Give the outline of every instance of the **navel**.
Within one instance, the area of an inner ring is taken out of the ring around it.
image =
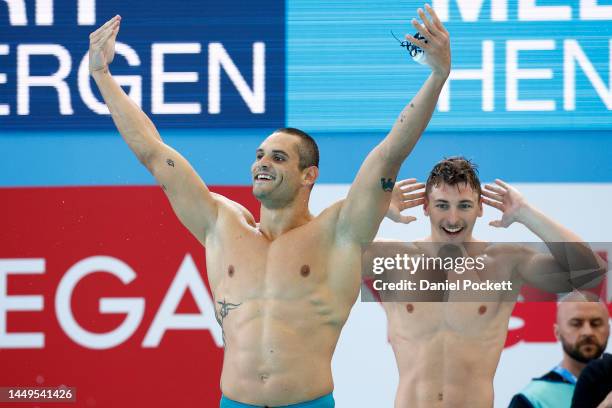
[[[309,276],[310,272],[310,268],[309,265],[303,265],[301,268],[300,273],[302,277],[306,277]]]
[[[235,269],[233,265],[229,265],[228,270],[228,275],[229,277],[233,277],[235,272]]]

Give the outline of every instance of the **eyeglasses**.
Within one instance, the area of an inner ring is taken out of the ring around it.
[[[413,58],[417,56],[420,53],[424,52],[421,48],[414,44],[409,41],[402,41],[391,31],[392,36],[400,43],[400,46],[405,47],[410,54]],[[427,41],[421,34],[417,32],[413,37],[418,40],[423,40],[424,42],[428,42]]]

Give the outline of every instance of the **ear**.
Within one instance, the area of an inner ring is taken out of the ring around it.
[[[480,195],[478,201],[478,217],[482,217],[483,213],[483,202],[482,195]]]
[[[317,179],[319,174],[319,170],[318,167],[314,166],[310,166],[302,171],[302,176],[303,184],[306,186],[310,186],[314,185]]]
[[[424,213],[424,215],[429,217],[430,213],[429,212],[429,200],[427,196],[427,194],[424,199],[423,209]]]
[[[560,341],[559,327],[557,323],[555,323],[553,327],[554,327],[554,334],[558,342],[559,341]]]

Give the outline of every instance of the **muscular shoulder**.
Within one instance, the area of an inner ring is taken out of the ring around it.
[[[533,249],[526,246],[514,243],[488,243],[484,249],[484,252],[489,256],[500,258],[503,258],[509,260],[513,259],[517,261],[526,256],[534,253]]]
[[[325,209],[313,219],[313,222],[318,223],[325,227],[329,227],[330,228],[335,226],[338,220],[339,215],[343,204],[345,200],[343,199],[336,202]]]
[[[325,209],[310,221],[310,226],[318,231],[333,239],[336,244],[339,244],[337,227],[345,200],[345,198],[334,203]],[[346,242],[342,241],[342,248]]]
[[[236,218],[237,220],[241,220],[245,222],[252,227],[256,227],[256,223],[254,217],[247,208],[240,204],[221,195],[216,193],[212,193],[213,197],[217,200],[220,209],[225,217]]]
[[[402,251],[403,253],[414,254],[419,254],[423,252],[421,246],[418,242],[406,242],[395,239],[385,238],[376,238],[373,242],[373,244],[379,244],[382,246],[395,248]]]
[[[363,255],[365,259],[377,257],[386,257],[393,258],[399,254],[406,254],[409,256],[419,256],[422,252],[419,247],[412,242],[403,242],[396,239],[382,238],[377,238],[370,244],[364,247],[364,251]]]

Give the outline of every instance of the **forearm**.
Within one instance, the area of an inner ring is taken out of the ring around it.
[[[528,204],[520,209],[519,222],[526,226],[527,228],[545,242],[583,242],[583,240],[577,235],[549,217],[536,208]]]
[[[160,136],[152,122],[136,103],[132,101],[115,80],[107,69],[93,72],[92,75],[101,93],[106,104],[109,109],[113,120],[122,137],[141,162],[146,165],[161,140]]]
[[[401,164],[410,153],[418,141],[421,135],[427,126],[432,116],[438,100],[441,91],[448,75],[432,72],[415,97],[407,104],[398,117],[391,131],[383,143],[391,161]]]
[[[579,236],[557,222],[553,220],[537,209],[528,204],[520,211],[519,219],[526,227],[546,243],[552,255],[562,268],[570,273],[570,279],[579,287],[587,285],[595,280],[600,275],[605,273],[606,265],[601,258],[594,253],[588,244],[585,243]]]
[[[361,242],[369,242],[373,239],[384,216],[388,210],[392,191],[397,175],[402,164],[413,148],[430,119],[436,104],[437,99],[445,80],[445,76],[432,73],[417,95],[403,110],[391,131],[383,141],[370,152],[361,167],[350,189],[344,204],[339,221],[340,231],[349,231],[351,238]]]

